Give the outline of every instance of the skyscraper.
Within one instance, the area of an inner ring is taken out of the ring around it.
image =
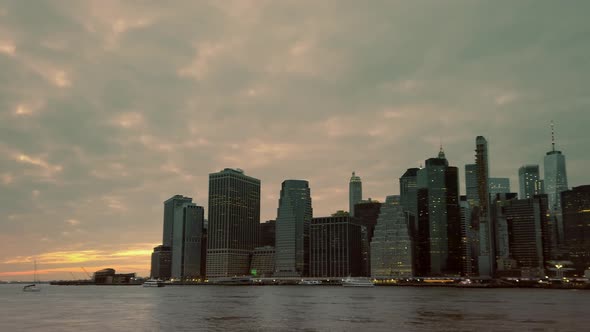
[[[494,231],[489,218],[489,206],[490,202],[489,189],[489,166],[488,147],[487,140],[482,136],[477,136],[476,141],[476,172],[478,200],[477,205],[478,228],[479,236],[479,245],[478,270],[480,276],[492,276],[494,272],[493,270],[494,264],[494,238],[493,240]]]
[[[164,202],[163,233],[163,246],[172,247],[173,243],[173,234],[174,224],[178,224],[181,223],[183,215],[183,209],[186,204],[192,203],[192,198],[181,195],[175,195],[169,199]]]
[[[411,226],[409,223],[409,214],[404,212],[404,208],[400,205],[398,196],[388,196],[385,203],[381,205],[380,212],[371,243],[371,276],[376,277],[410,277],[414,275],[413,266],[413,250],[411,236]]]
[[[259,246],[262,247],[266,246],[270,246],[274,248],[276,244],[276,220],[269,220],[263,223],[260,223],[259,228]]]
[[[467,201],[472,207],[478,204],[479,198],[478,194],[477,175],[477,169],[476,164],[465,164],[465,173],[466,195]]]
[[[361,178],[355,175],[355,172],[352,172],[352,176],[349,183],[349,212],[352,217],[354,214],[354,206],[362,200],[362,185]]]
[[[276,245],[275,276],[289,277],[306,276],[309,274],[309,229],[312,217],[312,204],[309,185],[307,181],[301,180],[285,180],[282,185],[276,222]]]
[[[363,239],[366,234],[363,226],[353,223],[351,218],[346,216],[331,217],[313,218],[310,229],[311,246],[310,277],[331,277],[362,276],[362,259],[361,255]]]
[[[536,195],[544,194],[543,182],[540,178],[539,167],[538,165],[524,165],[519,168],[519,198],[522,199],[531,198]]]
[[[561,194],[563,207],[563,221],[565,232],[565,239],[566,249],[578,275],[582,275],[585,269],[590,269],[590,185],[585,185],[572,188],[572,190],[563,191]]]
[[[371,200],[370,198],[367,200],[363,200],[355,205],[353,222],[365,227],[367,234],[366,238],[367,242],[364,243],[362,256],[363,258],[363,276],[369,276],[371,272],[371,261],[370,263],[371,255],[371,243],[373,236],[376,223],[377,225],[377,220],[380,213],[381,203],[377,201]]]
[[[431,158],[426,160],[425,167],[418,171],[418,229],[416,234],[418,266],[417,273],[424,275],[457,275],[461,273],[461,223],[458,186],[458,169],[454,167],[449,167],[448,162],[441,148],[438,158]]]
[[[242,170],[227,168],[217,173],[209,174],[208,248],[207,253],[207,277],[225,277],[245,275],[249,274],[249,266],[250,256],[258,242],[258,227],[260,220],[260,180],[245,175]]]
[[[494,199],[495,198],[497,194],[503,194],[510,193],[510,179],[508,178],[500,178],[496,177],[494,178],[489,178],[489,184],[488,182],[489,190],[489,194],[492,199]]]
[[[176,219],[173,228],[172,257],[172,270],[171,277],[175,279],[181,279],[205,277],[201,275],[201,267],[204,262],[205,256],[202,251],[202,244],[204,232],[204,208],[193,203],[184,203],[180,219]]]
[[[417,168],[408,168],[399,180],[400,188],[400,203],[406,212],[408,212],[415,217],[417,216],[417,176],[419,169]]]
[[[561,192],[568,190],[567,174],[566,169],[566,161],[564,156],[561,151],[555,150],[555,144],[553,128],[553,122],[552,125],[552,150],[546,153],[544,160],[544,170],[545,192],[548,196],[550,213],[556,220],[558,235],[558,242],[562,245],[564,238],[564,231],[561,214]]]

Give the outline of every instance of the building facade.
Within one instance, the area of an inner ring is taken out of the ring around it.
[[[269,220],[263,223],[260,223],[259,228],[259,246],[263,247],[268,246],[275,247],[276,225],[276,220]]]
[[[349,212],[352,217],[354,214],[354,208],[356,204],[360,202],[363,198],[362,193],[362,185],[361,178],[354,173],[356,172],[352,172],[352,175],[349,182]]]
[[[312,203],[308,181],[300,180],[287,180],[282,183],[276,222],[276,251],[275,276],[284,277],[302,277],[309,275],[309,229],[312,217]]]
[[[151,256],[151,267],[150,278],[163,280],[167,280],[171,278],[171,265],[172,255],[171,248],[161,245],[156,247],[155,247]]]
[[[486,139],[482,136],[477,136],[476,141],[476,154],[475,159],[476,171],[477,191],[478,201],[476,205],[476,212],[479,240],[478,272],[481,277],[491,277],[494,272],[494,231],[492,223],[490,221],[489,208],[490,204],[489,185],[489,167],[488,144]]]
[[[176,279],[196,279],[204,276],[202,267],[205,263],[206,255],[203,251],[203,243],[205,235],[204,220],[204,208],[193,203],[183,203],[183,207],[181,211],[181,218],[176,218],[173,227],[172,258],[172,269],[171,278]]]
[[[410,214],[406,212],[400,203],[398,196],[388,196],[385,203],[381,205],[380,212],[371,243],[371,276],[377,278],[398,278],[411,277],[414,275],[413,266],[413,246],[411,236]]]
[[[311,248],[310,269],[310,277],[323,277],[328,278],[354,276],[362,276],[362,249],[363,237],[366,231],[363,231],[363,226],[353,223],[350,217],[343,216],[341,217],[331,217],[313,218],[310,229]]]
[[[544,159],[544,176],[545,192],[548,196],[549,202],[549,208],[551,216],[555,219],[557,226],[558,233],[557,238],[559,244],[564,244],[564,230],[562,216],[561,192],[568,190],[568,186],[565,157],[561,151],[556,151],[553,144],[553,150],[548,152],[547,153]]]
[[[209,174],[209,201],[208,224],[207,273],[209,278],[240,276],[249,274],[250,257],[258,242],[258,234],[260,219],[260,180],[246,175],[242,170],[227,168],[217,173]]]
[[[574,263],[573,267],[577,275],[583,275],[585,269],[590,269],[590,185],[585,185],[572,188],[573,189],[561,192],[561,198],[563,206],[563,219],[565,234],[565,247],[569,255],[569,259]]]
[[[511,192],[510,187],[510,179],[508,178],[491,177],[489,180],[488,184],[489,188],[489,194],[492,198],[496,197],[497,194],[504,194],[509,193]]]
[[[477,168],[476,164],[465,164],[465,174],[466,196],[467,200],[470,205],[473,206],[477,205],[479,200],[478,192],[477,177]]]
[[[522,199],[532,198],[536,195],[544,194],[544,182],[540,179],[539,165],[525,165],[519,168],[519,198]]]
[[[264,247],[259,247],[254,250],[251,263],[250,274],[256,277],[269,277],[273,276],[275,269],[275,248],[270,246],[262,246]]]

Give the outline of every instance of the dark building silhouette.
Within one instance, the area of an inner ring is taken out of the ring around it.
[[[582,275],[586,269],[590,269],[590,185],[585,185],[572,188],[573,189],[561,192],[561,199],[565,241],[565,247],[569,254],[570,260],[574,263],[573,267],[577,275]]]
[[[269,220],[264,223],[260,223],[259,228],[260,244],[258,244],[262,247],[267,246],[275,247],[275,240],[276,224],[275,220]]]
[[[373,238],[375,229],[380,212],[381,206],[381,202],[374,201],[369,198],[368,200],[363,200],[354,205],[354,223],[364,226],[367,234],[366,239],[366,243],[363,243],[362,257],[363,263],[363,276],[370,276],[371,266],[370,258],[371,256],[371,246],[370,244]]]
[[[195,279],[206,276],[201,272],[206,261],[206,255],[202,252],[204,239],[206,232],[204,226],[204,208],[191,203],[185,203],[182,208],[180,216],[174,221],[173,234],[172,259],[172,278],[177,279]]]
[[[311,250],[310,265],[310,277],[334,277],[361,276],[363,272],[362,259],[362,247],[363,237],[366,233],[363,226],[353,223],[351,217],[324,217],[320,218],[313,218],[310,229]]]
[[[418,168],[408,168],[399,180],[400,186],[400,203],[405,211],[411,213],[414,217],[417,216],[417,174],[419,170]]]
[[[227,168],[217,173],[209,174],[209,199],[207,269],[207,276],[212,278],[219,277],[229,277],[245,275],[249,275],[250,261],[251,255],[258,243],[258,235],[260,219],[260,180],[245,175],[242,170]]]
[[[171,248],[166,246],[161,245],[154,248],[151,258],[151,270],[150,277],[156,279],[166,280],[170,279],[171,275],[171,265],[172,255]]]
[[[461,212],[459,200],[458,168],[450,167],[444,153],[442,147],[438,157],[426,160],[426,166],[418,171],[418,190],[417,194],[418,222],[417,228],[414,232],[415,258],[415,270],[418,275],[427,276],[458,275],[462,273],[465,258],[462,254],[462,245]]]

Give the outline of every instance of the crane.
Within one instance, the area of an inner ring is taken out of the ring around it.
[[[91,281],[92,280],[92,276],[88,273],[84,267],[81,267],[81,268],[88,277]]]

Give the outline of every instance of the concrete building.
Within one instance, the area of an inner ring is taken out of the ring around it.
[[[532,198],[536,195],[544,194],[544,182],[540,179],[539,165],[525,165],[519,168],[519,198],[522,199]]]
[[[260,219],[260,180],[245,175],[242,170],[227,168],[217,173],[209,174],[208,246],[207,253],[207,276],[211,278],[240,276],[249,274],[250,260],[252,253],[258,242],[258,234]]]
[[[167,280],[171,278],[171,267],[172,255],[171,248],[161,245],[156,247],[155,247],[151,256],[151,268],[150,277],[154,279]]]
[[[312,203],[308,181],[300,180],[287,180],[282,183],[276,222],[276,253],[275,276],[282,277],[306,277],[309,273],[309,229],[312,217]]]
[[[572,188],[573,189],[561,192],[561,199],[563,207],[563,219],[565,234],[565,247],[577,275],[583,275],[585,269],[590,269],[590,185],[585,185]]]
[[[256,277],[271,277],[275,270],[275,248],[270,246],[262,246],[264,247],[259,247],[254,250],[251,263],[250,274]]]
[[[361,178],[354,173],[356,172],[352,172],[352,175],[350,179],[349,186],[349,212],[352,217],[354,214],[354,208],[356,204],[360,202],[363,198],[362,193],[362,185]]]
[[[362,276],[362,249],[363,237],[366,233],[363,226],[353,223],[350,217],[343,216],[341,217],[331,217],[313,218],[310,229],[311,250],[310,269],[310,277],[324,277],[328,278],[333,277]]]
[[[399,201],[399,196],[388,196],[385,203],[381,205],[380,212],[371,243],[371,276],[379,278],[406,277],[411,277],[414,275],[413,266],[413,246],[411,236],[410,214],[405,212]]]

